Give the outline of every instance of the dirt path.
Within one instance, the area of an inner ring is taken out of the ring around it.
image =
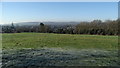
[[[74,50],[65,50],[57,48],[45,48],[43,49],[29,49],[13,50],[8,50],[10,51],[3,50],[2,58],[2,62],[3,68],[11,67],[11,68],[16,66],[19,67],[17,66],[24,67],[28,67],[32,66],[36,67],[43,66],[114,66],[119,65],[117,59],[118,61],[118,56],[117,51],[107,51],[95,49],[90,49]]]

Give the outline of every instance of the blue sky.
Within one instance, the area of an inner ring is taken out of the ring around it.
[[[7,24],[13,22],[15,23],[20,22],[38,21],[59,21],[57,22],[62,21],[90,21],[95,19],[99,19],[104,20],[110,19],[114,20],[117,19],[118,15],[118,3],[116,2],[3,2],[2,5],[3,9],[2,7],[2,18],[3,22],[0,24]]]

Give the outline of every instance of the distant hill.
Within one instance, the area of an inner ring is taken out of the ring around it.
[[[29,25],[40,25],[38,24],[42,23],[46,25],[75,25],[81,22],[20,22],[18,23],[14,23],[14,25],[20,25],[18,26]]]

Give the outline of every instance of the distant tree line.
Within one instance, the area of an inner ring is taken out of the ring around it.
[[[34,26],[36,25],[32,26],[24,26],[26,25],[22,26],[14,26],[13,22],[11,25],[7,26],[2,26],[2,33],[17,33],[26,32],[30,32],[45,33],[52,33],[67,34],[84,34],[99,35],[118,35],[118,22],[120,22],[120,20],[118,19],[116,20],[107,20],[103,22],[100,20],[94,20],[90,22],[80,22],[79,24],[75,25],[60,25],[62,26],[58,25],[60,26],[54,25],[55,26],[51,25],[46,25],[42,23],[39,23],[41,24]]]

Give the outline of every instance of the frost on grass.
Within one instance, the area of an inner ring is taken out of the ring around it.
[[[10,67],[20,66],[23,67],[28,67],[35,66],[33,67],[40,66],[114,66],[119,65],[117,59],[118,61],[118,56],[117,51],[109,51],[94,49],[90,49],[74,50],[65,50],[58,48],[44,48],[40,49],[28,49],[12,50],[3,50],[3,54],[2,61],[3,68]]]

